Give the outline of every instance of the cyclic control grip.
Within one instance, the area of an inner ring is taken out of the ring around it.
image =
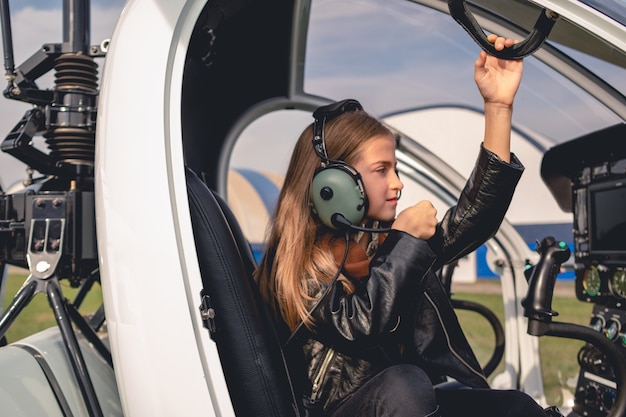
[[[567,245],[563,241],[558,242],[551,236],[546,236],[538,245],[536,250],[540,255],[539,261],[533,266],[525,271],[525,273],[529,286],[527,296],[521,301],[524,308],[524,315],[530,319],[545,321],[551,321],[551,317],[559,315],[556,311],[552,310],[552,301],[556,277],[560,269],[562,263],[566,261],[570,256],[570,251]]]

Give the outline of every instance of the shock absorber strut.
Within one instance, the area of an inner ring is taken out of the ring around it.
[[[65,53],[55,58],[55,84],[54,101],[46,109],[47,130],[44,136],[50,151],[50,156],[59,164],[82,165],[93,166],[94,160],[96,115],[97,111],[98,79],[97,65],[91,56],[80,53]]]
[[[1,15],[8,86],[3,92],[5,97],[33,104],[0,145],[1,150],[10,154],[46,176],[60,178],[64,185],[75,179],[80,183],[90,183],[93,174],[98,87],[98,70],[93,58],[104,56],[106,51],[104,43],[99,46],[89,46],[90,10],[89,0],[63,0],[63,43],[45,44],[19,67],[15,68],[13,60],[8,1],[2,0]],[[54,89],[41,90],[35,82],[39,77],[52,69],[56,77]],[[35,135],[43,135],[50,151],[47,155],[32,144]]]

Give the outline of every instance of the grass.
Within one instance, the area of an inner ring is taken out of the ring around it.
[[[21,339],[27,336],[56,325],[55,319],[45,294],[37,293],[24,309],[20,313],[15,321],[9,328],[6,334],[7,341],[10,343]],[[7,309],[12,299],[19,290],[25,281],[28,275],[26,271],[20,269],[10,268],[8,274],[2,307],[3,311]],[[92,313],[101,305],[102,299],[100,288],[96,283],[82,304],[79,310],[82,314]],[[75,288],[71,288],[67,280],[61,280],[60,283],[64,297],[70,300],[73,300],[78,290]]]
[[[578,374],[577,353],[584,342],[542,336],[539,341],[545,392],[548,405],[562,405],[568,398],[563,389],[573,393]],[[37,294],[21,313],[6,334],[8,342],[12,342],[55,325],[55,320],[44,294]],[[484,365],[491,355],[494,344],[493,332],[485,319],[472,312],[458,311],[459,320],[480,362]],[[569,292],[571,296],[560,296],[556,292],[553,301],[553,309],[559,312],[558,321],[587,325],[590,317],[592,305],[581,302],[575,299],[573,288]],[[463,291],[454,290],[454,298],[473,301],[483,305],[495,312],[503,323],[503,305],[498,280],[487,283],[493,287],[489,291],[473,289],[471,285],[465,286]],[[3,307],[5,310],[27,277],[26,271],[10,269],[7,280]],[[101,303],[101,290],[96,284],[80,308],[82,314],[95,311]],[[72,301],[77,290],[71,287],[64,279],[61,283],[64,296]],[[493,374],[496,375],[504,369],[502,362]],[[562,285],[571,286],[572,282],[565,284],[558,282],[556,286]],[[568,291],[560,291],[561,294]]]
[[[566,405],[574,391],[577,382],[579,367],[577,361],[578,352],[585,343],[581,341],[544,336],[539,338],[539,346],[544,387],[547,403],[551,405]],[[459,320],[481,364],[485,364],[491,356],[495,341],[492,330],[487,321],[476,313],[463,311],[458,311]],[[574,296],[573,282],[563,282],[557,281],[557,286],[567,287],[561,291],[555,292],[552,308],[560,314],[554,321],[588,325],[593,305],[578,301]],[[474,301],[487,307],[497,314],[502,324],[504,315],[502,298],[499,292],[499,281],[494,281],[490,284],[498,287],[494,290],[477,292],[471,291],[471,285],[464,286],[467,290],[454,292],[453,298],[463,300]],[[490,378],[503,371],[504,367],[502,362]],[[562,295],[568,293],[572,295]]]

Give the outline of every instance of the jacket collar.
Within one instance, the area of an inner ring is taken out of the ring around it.
[[[384,240],[386,235],[382,233],[375,233],[371,234],[371,240],[368,244],[368,251],[366,252],[358,243],[357,239],[370,238],[370,234],[359,233],[354,235],[355,239],[351,239],[349,247],[347,259],[343,267],[343,273],[350,279],[359,281],[369,276],[369,266],[371,257],[375,254],[379,246]],[[336,265],[339,267],[344,255],[346,242],[344,237],[334,234],[328,233],[322,239],[322,245],[328,245],[334,257]]]

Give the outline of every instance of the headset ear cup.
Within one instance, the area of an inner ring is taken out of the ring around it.
[[[332,222],[333,215],[340,214],[353,224],[360,224],[367,213],[367,200],[365,190],[360,176],[356,170],[346,164],[332,164],[325,167],[318,169],[314,175],[311,186],[311,199],[314,212],[325,225],[334,229],[338,228]]]

